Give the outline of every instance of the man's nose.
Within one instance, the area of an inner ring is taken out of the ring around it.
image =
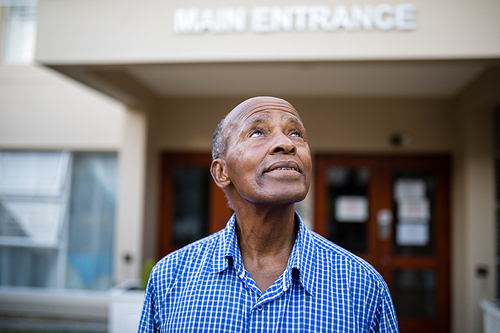
[[[270,151],[271,154],[277,154],[281,153],[286,154],[295,154],[296,152],[296,147],[293,141],[284,133],[279,132],[275,136],[274,141]]]

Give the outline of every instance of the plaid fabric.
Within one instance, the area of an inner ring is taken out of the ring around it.
[[[398,332],[398,323],[387,286],[379,274],[366,262],[313,232],[306,229],[301,219],[297,216],[300,227],[286,270],[265,292],[261,292],[252,278],[244,269],[235,232],[235,215],[232,216],[225,229],[168,255],[157,263],[150,276],[138,333],[151,332]]]

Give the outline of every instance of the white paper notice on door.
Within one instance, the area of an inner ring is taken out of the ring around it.
[[[394,185],[394,199],[397,201],[403,201],[407,200],[425,198],[426,186],[424,180],[420,179],[407,179],[403,178],[397,180]]]
[[[430,221],[430,205],[428,200],[424,198],[416,199],[400,201],[398,204],[398,220],[409,220]]]
[[[429,224],[398,224],[396,230],[396,243],[401,246],[426,246],[429,242]]]
[[[362,196],[341,196],[336,199],[335,206],[335,217],[338,222],[366,222],[368,218],[368,201],[366,197]]]

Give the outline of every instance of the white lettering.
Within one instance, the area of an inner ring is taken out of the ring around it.
[[[373,7],[370,5],[365,5],[363,9],[360,5],[353,5],[351,8],[351,30],[358,30],[362,28],[366,30],[373,30]]]
[[[252,29],[253,31],[262,33],[269,32],[269,8],[267,7],[255,7],[252,11]]]
[[[234,14],[233,29],[237,32],[244,32],[246,29],[247,18],[247,13],[245,8],[239,7],[241,8],[237,8]]]
[[[347,30],[351,30],[351,22],[349,12],[345,6],[344,6],[339,5],[335,7],[332,18],[331,22],[332,30],[336,30],[340,27],[341,27]]]
[[[196,25],[195,26],[195,32],[201,33],[199,32],[209,31],[213,32],[215,27],[214,13],[212,9],[203,9],[200,14],[199,19]]]
[[[324,5],[298,6],[260,6],[252,8],[250,27],[252,31],[259,33],[269,33],[283,31],[316,31],[320,30],[327,31],[335,31],[341,29],[349,31],[370,30],[376,29],[385,31],[394,29],[401,30],[415,30],[417,26],[416,22],[416,5],[409,3],[396,4],[392,5],[384,3],[376,5],[366,5],[362,6],[354,4],[349,8],[340,4],[332,8]],[[242,7],[234,8],[225,7],[215,9],[181,8],[174,11],[174,33],[201,33],[205,32],[218,33],[245,32],[247,28],[247,10]]]
[[[214,32],[225,33],[229,33],[234,31],[238,32],[242,32],[246,30],[246,10],[243,8],[239,8],[235,9],[231,8],[219,8],[216,12],[216,16],[214,28]]]
[[[395,17],[396,25],[397,29],[402,30],[416,30],[416,23],[415,21],[416,15],[415,13],[416,9],[415,5],[411,4],[399,4],[395,6]]]
[[[311,31],[316,31],[320,27],[324,30],[330,30],[329,19],[331,12],[330,8],[326,6],[309,6],[309,29]]]
[[[195,8],[185,9],[181,8],[174,11],[174,33],[190,33],[194,32],[194,27],[198,16],[199,10]]]
[[[391,5],[387,4],[380,4],[375,7],[374,16],[375,26],[380,30],[388,30],[393,29],[394,25],[394,20],[392,16],[390,15],[393,15],[393,8]]]
[[[179,8],[174,13],[174,32],[179,33],[201,33],[206,31],[219,33],[242,32],[246,30],[246,8],[220,8],[215,11],[211,9],[206,9],[200,10],[196,8],[185,9]]]
[[[295,12],[295,28],[296,30],[301,31],[305,30],[307,26],[307,14],[308,10],[307,6],[294,6]]]
[[[272,32],[276,32],[280,30],[281,29],[282,21],[282,17],[283,17],[281,8],[279,7],[271,7],[269,11],[270,11],[269,22],[269,31]]]
[[[287,31],[292,31],[294,27],[294,14],[295,8],[292,6],[286,6],[288,7],[284,7],[281,17],[281,24],[282,30]]]

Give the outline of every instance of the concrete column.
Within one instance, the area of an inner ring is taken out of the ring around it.
[[[495,188],[493,121],[493,109],[500,100],[500,71],[490,70],[483,75],[456,100],[456,151],[454,163],[452,245],[452,332],[482,332],[482,312],[479,304],[482,299],[491,299],[496,297],[496,245]],[[485,277],[477,273],[480,268],[486,268],[488,273]]]
[[[161,180],[160,175],[160,156],[161,150],[159,146],[159,136],[162,130],[159,119],[159,110],[156,108],[151,108],[148,113],[148,130],[147,153],[146,185],[145,201],[144,224],[143,223],[144,231],[143,238],[144,240],[142,258],[143,264],[148,260],[156,260],[158,253],[158,216],[159,210],[158,206]]]
[[[124,124],[124,136],[119,155],[119,181],[118,196],[117,219],[115,227],[114,262],[114,274],[116,283],[120,283],[130,279],[140,278],[142,269],[143,224],[145,197],[145,186],[148,116],[145,111],[128,108],[126,112]]]

